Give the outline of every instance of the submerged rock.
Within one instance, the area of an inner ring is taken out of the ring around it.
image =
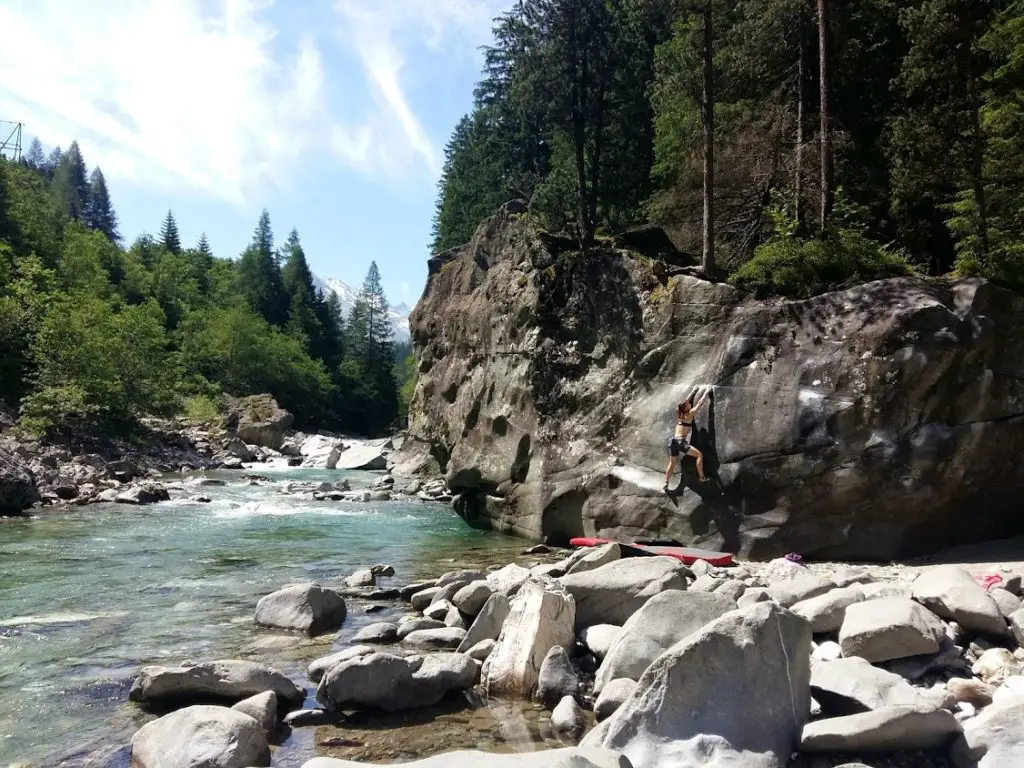
[[[600,749],[565,748],[518,754],[505,754],[475,751],[455,751],[404,763],[409,768],[475,768],[482,765],[491,768],[633,768],[628,759],[617,753]],[[303,764],[303,768],[365,768],[366,763],[326,758],[315,758]]]

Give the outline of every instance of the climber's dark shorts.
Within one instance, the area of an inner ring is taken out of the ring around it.
[[[667,444],[667,452],[672,457],[676,457],[687,454],[691,446],[690,442],[688,437],[680,438],[672,437]]]

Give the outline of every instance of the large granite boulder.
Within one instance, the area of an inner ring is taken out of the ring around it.
[[[354,657],[333,666],[322,677],[316,693],[317,701],[329,709],[338,710],[350,708],[397,711],[435,705],[450,691],[472,688],[477,678],[479,663],[465,655],[456,653],[438,653],[422,656],[402,657],[386,653],[374,653]]]
[[[271,754],[265,733],[260,723],[248,715],[225,707],[211,706],[192,706],[174,712],[142,726],[131,740],[131,759],[133,768],[246,768],[271,765]]]
[[[946,632],[941,621],[925,608],[909,599],[894,597],[855,603],[847,608],[839,634],[839,642],[844,656],[857,656],[872,662],[878,662],[937,653]]]
[[[233,660],[219,660],[211,662],[179,667],[144,666],[134,681],[129,694],[129,700],[153,706],[170,706],[214,700],[222,700],[236,702],[267,691],[273,691],[280,702],[296,706],[305,699],[305,691],[282,673],[270,667],[256,662]]]
[[[874,282],[804,300],[759,302],[728,285],[690,276],[676,259],[602,246],[581,254],[576,244],[540,232],[529,216],[505,207],[479,227],[470,244],[431,258],[425,292],[409,318],[419,377],[410,408],[409,445],[426,446],[445,472],[458,512],[473,526],[501,529],[536,540],[564,541],[576,535],[628,540],[646,535],[763,558],[794,551],[824,559],[892,559],[918,551],[1022,531],[1024,520],[1017,514],[1024,464],[1004,459],[1024,452],[1024,334],[1017,319],[1024,313],[1024,298],[978,279],[938,280],[909,277]],[[693,439],[714,482],[698,485],[692,460],[684,460],[677,493],[662,493],[666,438],[671,434],[675,405],[697,385],[714,382],[713,398],[697,419]]]
[[[511,603],[509,614],[504,621],[495,647],[484,663],[482,671],[482,683],[488,694],[503,694],[529,698],[538,684],[541,668],[549,652],[554,646],[573,647],[575,641],[574,626],[576,606],[572,596],[555,582],[533,577],[522,585]]]
[[[576,630],[580,631],[595,624],[623,624],[651,597],[666,590],[682,590],[686,588],[686,567],[680,562],[672,558],[659,556],[631,558],[614,561],[592,570],[571,574],[558,579],[576,601]]]
[[[594,693],[599,694],[608,682],[621,678],[638,680],[649,665],[664,652],[689,635],[736,608],[736,602],[726,597],[710,593],[670,590],[653,596],[626,622],[599,669],[595,680]]]
[[[457,649],[460,652],[466,652],[481,642],[488,640],[496,641],[500,635],[501,629],[510,611],[510,601],[503,593],[494,593],[489,598],[470,626],[465,637]]]
[[[1024,695],[1015,695],[995,702],[983,710],[978,716],[967,721],[963,727],[963,736],[954,744],[951,755],[957,768],[1007,768],[1024,764],[1024,730],[1021,726],[1024,721]]]
[[[255,615],[256,623],[263,626],[301,631],[309,635],[318,635],[338,628],[346,618],[347,610],[343,597],[335,590],[326,588],[314,583],[292,584],[258,600]]]
[[[632,696],[583,740],[581,746],[599,746],[623,752],[637,768],[659,768],[663,766],[742,766],[746,768],[786,768],[810,709],[809,690],[811,631],[807,621],[772,603],[760,603],[730,612],[679,642],[656,660],[641,677]]]
[[[806,724],[801,735],[800,750],[805,753],[862,752],[885,752],[937,748],[949,743],[953,737],[961,732],[960,724],[949,711],[930,707],[902,706],[886,706],[878,709],[846,716],[825,719]]]
[[[34,474],[28,466],[15,455],[0,451],[0,516],[19,515],[40,499]]]
[[[273,449],[280,450],[293,420],[292,414],[279,406],[275,399],[270,394],[260,394],[243,398],[235,403],[229,410],[227,419],[229,428],[234,427],[235,433],[244,443]]]

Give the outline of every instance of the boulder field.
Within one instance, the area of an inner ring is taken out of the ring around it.
[[[792,551],[824,559],[882,560],[1020,531],[1023,519],[1013,513],[1024,485],[1024,463],[1006,459],[1024,450],[1024,299],[983,281],[903,278],[875,282],[801,301],[758,301],[722,283],[700,279],[679,253],[651,258],[610,239],[582,256],[575,245],[538,231],[527,216],[510,204],[480,226],[469,245],[433,257],[424,294],[410,317],[419,379],[410,409],[410,435],[397,458],[397,471],[443,470],[459,513],[470,525],[507,531],[535,540],[560,543],[573,536],[661,537],[765,560]],[[709,483],[697,484],[693,460],[686,460],[668,495],[661,490],[676,405],[698,385],[711,386],[710,402],[697,416],[693,442],[704,454]]]
[[[1024,648],[1020,648],[1021,575],[1007,571],[988,574],[980,581],[962,567],[945,565],[922,570],[799,564],[783,559],[716,569],[701,561],[690,567],[667,557],[620,558],[618,547],[607,547],[526,568],[512,564],[486,572],[459,570],[399,591],[410,615],[358,645],[341,643],[335,652],[308,665],[309,686],[295,683],[280,672],[255,662],[224,660],[174,667],[143,667],[129,697],[145,708],[172,712],[141,727],[132,741],[132,764],[138,768],[244,768],[271,764],[271,748],[292,729],[330,725],[344,733],[354,713],[419,711],[418,720],[439,716],[429,708],[446,701],[442,714],[479,707],[484,698],[536,700],[551,714],[543,726],[565,748],[511,755],[460,751],[429,755],[407,765],[440,767],[484,764],[514,768],[789,768],[796,765],[854,765],[866,753],[888,766],[909,750],[924,750],[928,765],[987,768],[1017,765],[1024,754]],[[298,585],[261,599],[254,623],[265,624],[269,597],[278,616],[303,615],[290,626],[307,633],[306,609],[334,615],[334,608],[308,598],[320,585]],[[304,763],[304,768],[340,768],[361,764],[321,756]],[[452,632],[471,643],[424,643],[417,635]],[[450,605],[444,623],[423,616],[444,602]],[[314,687],[318,708],[298,710]],[[453,626],[452,612],[469,631]]]

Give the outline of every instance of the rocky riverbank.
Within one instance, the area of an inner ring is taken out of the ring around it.
[[[289,429],[293,418],[266,395],[240,400],[219,425],[191,425],[180,422],[146,419],[132,440],[113,437],[79,437],[38,441],[14,438],[10,429],[0,436],[0,515],[18,515],[35,508],[105,503],[146,504],[167,500],[178,485],[160,479],[171,472],[187,474],[209,470],[257,470],[261,466],[287,466],[324,469],[365,470],[387,470],[392,464],[391,455],[402,438],[367,440],[328,434],[307,434]],[[386,501],[399,494],[427,501],[451,502],[444,481],[417,480],[397,489],[390,474],[380,478],[372,489],[352,491],[345,482],[296,486],[292,492],[310,494],[319,499],[342,501]],[[202,477],[190,479],[190,485],[203,485]]]
[[[311,663],[303,682],[252,661],[222,660],[140,670],[130,699],[164,715],[140,728],[131,744],[136,768],[187,766],[201,749],[211,768],[269,766],[274,747],[292,730],[319,727],[317,740],[330,755],[310,760],[303,768],[345,768],[368,756],[366,738],[388,741],[386,725],[405,713],[422,723],[469,709],[481,698],[536,702],[546,742],[561,747],[531,754],[497,755],[471,751],[443,752],[453,741],[436,741],[419,753],[438,753],[412,764],[438,768],[484,763],[535,768],[613,766],[627,768],[736,766],[822,768],[841,764],[871,766],[1012,766],[1024,758],[1024,617],[1021,562],[967,568],[956,565],[898,566],[807,565],[790,559],[717,568],[700,561],[689,567],[666,557],[626,557],[615,544],[569,552],[530,551],[534,562],[454,571],[400,589],[380,586],[393,572],[385,563],[367,567],[334,584],[292,584],[264,597],[254,607],[254,624],[314,637],[339,631],[353,602],[395,600],[406,606],[407,616],[364,627],[348,644]],[[301,708],[313,690],[318,708]]]

